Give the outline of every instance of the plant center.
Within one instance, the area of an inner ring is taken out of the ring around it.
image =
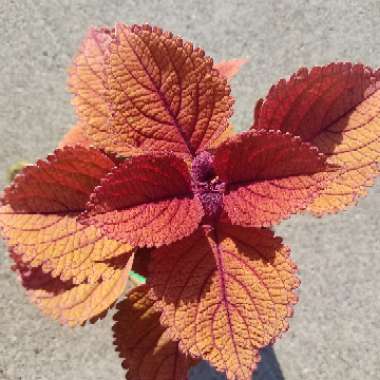
[[[225,190],[225,183],[221,182],[214,171],[213,162],[213,157],[211,153],[205,151],[197,155],[192,164],[192,183],[193,191],[196,195],[201,200],[205,213],[204,223],[207,224],[215,222],[219,217],[221,213],[223,204],[223,194]]]

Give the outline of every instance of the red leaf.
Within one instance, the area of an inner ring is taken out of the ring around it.
[[[77,146],[58,150],[45,161],[39,160],[35,166],[28,166],[18,175],[12,185],[5,190],[4,199],[5,205],[0,208],[0,222],[1,232],[11,249],[26,263],[33,267],[41,266],[45,272],[50,272],[53,277],[59,276],[63,280],[71,280],[75,283],[86,281],[94,283],[101,279],[108,279],[114,275],[114,270],[102,261],[131,252],[131,246],[103,237],[100,231],[92,225],[88,227],[80,224],[77,219],[78,214],[84,209],[91,193],[100,180],[114,165],[112,161],[100,152],[94,149]]]
[[[233,60],[225,61],[215,64],[215,69],[219,71],[220,74],[230,80],[239,72],[241,67],[248,62],[246,59],[235,59]]]
[[[128,369],[127,380],[181,380],[185,379],[190,366],[194,364],[194,360],[188,358],[180,352],[177,342],[171,341],[167,331],[159,322],[160,313],[156,312],[153,307],[154,302],[150,300],[147,294],[150,289],[146,286],[139,286],[131,291],[126,299],[117,305],[118,311],[114,317],[116,322],[113,327],[114,335],[114,343],[118,352],[123,360],[123,367]]]
[[[53,154],[48,156],[46,161],[40,160],[34,165],[26,166],[12,184],[4,192],[4,202],[11,205],[17,211],[29,213],[58,213],[82,211],[87,203],[89,196],[102,177],[114,167],[113,161],[96,149],[77,146],[56,150]]]
[[[121,154],[125,154],[125,146],[129,144],[147,151],[172,151],[189,157],[203,149],[219,137],[228,126],[228,119],[231,115],[232,99],[229,94],[230,90],[225,80],[212,66],[212,60],[204,55],[203,51],[161,29],[147,25],[140,26],[136,25],[128,26],[117,24],[115,33],[115,37],[110,46],[110,58],[107,71],[110,94],[110,103],[113,109],[112,126],[102,144],[104,149]]]
[[[325,159],[320,155],[316,149],[296,138],[278,131],[260,131],[241,134],[223,144],[216,150],[214,164],[215,170],[221,181],[227,183],[227,191],[223,198],[224,208],[232,222],[237,225],[259,227],[272,225],[309,205],[322,189],[327,180],[331,179],[332,174],[325,163]]]
[[[153,259],[148,286],[152,287],[153,296],[157,299],[155,307],[162,312],[161,322],[167,327],[173,339],[179,340],[180,348],[184,353],[200,357],[209,361],[217,370],[226,372],[228,379],[249,379],[259,360],[258,350],[270,343],[288,328],[287,318],[291,315],[292,307],[298,300],[293,291],[300,284],[295,274],[296,267],[289,258],[289,251],[270,230],[245,228],[235,226],[219,225],[216,230],[205,233],[200,229],[190,236],[168,247],[162,247],[153,252]]]
[[[188,235],[197,228],[203,216],[203,209],[200,201],[193,196],[191,189],[191,181],[187,166],[183,160],[172,154],[163,154],[159,155],[143,155],[130,158],[123,165],[112,171],[96,190],[88,207],[89,211],[83,215],[83,223],[93,224],[99,227],[109,236],[115,239],[129,243],[135,246],[157,246],[170,243]]]
[[[366,194],[368,186],[373,185],[373,178],[379,174],[378,165],[380,161],[380,108],[379,73],[360,64],[354,65],[350,63],[333,63],[323,67],[315,67],[310,70],[303,68],[286,80],[282,80],[272,87],[264,101],[257,107],[254,128],[286,131],[299,136],[315,145],[328,156],[328,163],[342,167],[335,179],[309,207],[310,211],[318,215],[338,211],[357,201],[358,197]]]

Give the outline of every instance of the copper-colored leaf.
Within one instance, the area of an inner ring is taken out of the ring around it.
[[[131,252],[130,246],[102,236],[101,232],[95,226],[85,226],[77,222],[77,213],[69,215],[49,214],[19,213],[7,205],[0,208],[0,226],[2,230],[2,234],[7,240],[8,245],[21,255],[23,261],[34,267],[42,266],[43,270],[55,277],[59,276],[63,280],[71,279],[75,283],[81,283],[85,281],[92,283],[96,282],[101,278],[106,279],[113,275],[114,269],[102,261]]]
[[[80,145],[85,147],[89,147],[93,144],[92,143],[91,139],[86,135],[85,129],[83,125],[83,123],[79,122],[67,132],[59,143],[58,148],[62,148],[66,146],[71,146]]]
[[[206,57],[201,49],[194,48],[192,44],[158,28],[147,25],[140,26],[136,25],[128,26],[117,24],[114,38],[110,45],[110,59],[107,67],[110,101],[112,108],[112,126],[102,145],[106,150],[126,155],[125,146],[129,145],[151,151],[171,151],[190,157],[219,137],[228,126],[228,119],[231,114],[232,99],[229,94],[230,90],[225,79],[214,69],[212,60]]]
[[[81,284],[74,286],[70,289],[59,293],[53,293],[44,289],[33,290],[29,292],[30,300],[37,305],[45,315],[57,320],[61,323],[72,327],[80,325],[102,313],[115,303],[115,301],[124,293],[128,280],[128,274],[132,264],[133,259],[132,255],[127,266],[122,269],[116,269],[112,275],[106,280],[92,284]]]
[[[0,223],[1,231],[10,248],[21,257],[23,261],[33,267],[42,266],[43,271],[50,272],[54,277],[60,276],[62,280],[70,279],[75,283],[80,283],[86,280],[92,283],[97,282],[100,278],[107,279],[113,275],[114,270],[102,261],[131,252],[131,246],[103,237],[99,230],[93,226],[85,226],[79,223],[77,219],[79,213],[84,210],[90,194],[103,176],[114,166],[113,162],[104,155],[94,149],[77,146],[58,150],[45,161],[39,160],[35,166],[28,166],[18,175],[12,185],[5,190],[4,199],[5,205],[0,208]]]
[[[17,275],[23,287],[28,291],[42,289],[46,291],[51,293],[58,294],[73,288],[74,284],[70,281],[63,281],[58,278],[54,278],[49,274],[44,272],[41,267],[32,267],[24,262],[19,254],[18,254],[11,249],[9,253],[12,260],[13,260],[13,264],[11,268]]]
[[[341,170],[334,180],[309,207],[309,211],[317,215],[338,211],[356,202],[359,197],[366,194],[368,186],[373,185],[373,178],[379,174],[380,150],[380,110],[379,73],[360,64],[354,65],[347,63],[335,63],[322,67],[315,67],[311,70],[301,69],[288,80],[282,80],[272,88],[264,101],[257,110],[254,129],[279,129],[299,136],[315,145],[328,156],[329,163],[341,166]]]
[[[234,126],[230,123],[227,129],[215,140],[206,148],[209,149],[214,149],[220,145],[222,143],[228,139],[232,137],[236,134]]]
[[[246,59],[233,59],[235,60],[223,61],[216,64],[215,65],[215,69],[219,71],[219,73],[225,77],[229,80],[233,78],[239,72],[241,67],[248,62],[247,61]]]
[[[284,134],[278,131],[254,131],[239,135],[227,141],[216,150],[214,164],[215,170],[221,181],[225,182],[227,186],[226,193],[223,200],[224,208],[233,224],[257,227],[273,225],[293,213],[303,209],[312,202],[321,190],[326,180],[330,179],[332,173],[325,163],[325,159],[318,153],[317,149],[288,134]]]
[[[193,196],[191,189],[191,181],[187,166],[183,160],[172,154],[161,154],[159,155],[143,155],[130,158],[123,164],[110,173],[96,190],[91,199],[88,212],[83,215],[83,223],[96,225],[112,238],[129,243],[135,246],[157,246],[170,243],[188,235],[197,228],[203,216],[203,210],[201,202]]]
[[[117,306],[118,311],[114,317],[116,322],[113,327],[114,335],[114,341],[117,350],[123,360],[123,367],[129,370],[127,376],[128,380],[185,380],[189,367],[195,362],[179,351],[178,342],[173,342],[170,338],[168,332],[159,322],[160,313],[154,310],[154,303],[148,296],[149,288],[143,285],[132,290],[124,301],[120,302]]]
[[[91,28],[82,43],[78,53],[75,58],[69,72],[69,87],[74,96],[72,102],[81,121],[83,122],[87,132],[95,142],[102,141],[108,137],[107,127],[108,129],[109,107],[107,100],[108,93],[107,86],[107,79],[105,69],[105,63],[108,55],[109,45],[112,40],[113,31],[105,28]]]
[[[50,317],[57,320],[61,323],[72,327],[81,325],[90,320],[92,322],[105,315],[105,313],[123,293],[126,287],[128,278],[128,273],[131,268],[133,260],[133,255],[122,259],[121,265],[115,266],[115,270],[113,274],[109,279],[92,284],[85,284],[75,285],[70,281],[63,281],[59,279],[51,277],[50,274],[44,273],[40,268],[34,268],[25,263],[21,260],[21,256],[12,251],[11,256],[14,260],[15,264],[13,268],[18,274],[23,285],[31,301],[36,304],[43,313]]]
[[[226,373],[228,379],[244,380],[249,379],[259,360],[258,350],[271,342],[289,327],[287,320],[292,311],[292,305],[298,301],[293,291],[300,284],[295,275],[296,267],[289,258],[289,251],[271,231],[263,229],[245,228],[228,225],[219,225],[216,229],[206,232],[200,229],[189,237],[168,247],[162,247],[153,252],[153,259],[149,284],[152,288],[153,296],[157,299],[155,307],[162,312],[161,322],[168,327],[172,337],[179,340],[182,351],[209,361],[215,368]]]
[[[93,144],[101,148],[112,144],[115,137],[112,131],[112,124],[110,121],[111,114],[106,64],[109,58],[109,48],[114,35],[114,31],[106,28],[91,28],[83,42],[77,54],[69,71],[69,87],[74,96],[72,101],[85,133]],[[124,144],[123,154],[128,155],[138,153],[138,149],[128,145]]]

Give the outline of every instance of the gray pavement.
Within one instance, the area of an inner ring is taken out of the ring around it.
[[[206,1],[58,0],[0,0],[0,186],[5,186],[4,172],[9,165],[20,159],[31,161],[44,156],[54,148],[58,140],[75,120],[66,89],[66,69],[77,46],[89,26],[102,24],[111,25],[118,20],[128,23],[150,22],[181,35],[204,48],[216,60],[244,57],[250,60],[232,84],[233,92],[237,99],[233,123],[242,130],[250,125],[253,105],[257,98],[264,95],[273,82],[292,73],[300,66],[311,66],[337,60],[361,61],[374,66],[380,66],[380,1],[272,0]],[[264,380],[282,379],[291,380],[371,380],[380,378],[380,286],[379,233],[380,187],[379,182],[357,207],[339,215],[319,220],[306,215],[296,217],[282,224],[277,231],[293,249],[293,256],[299,265],[302,282],[300,298],[290,330],[274,349],[282,374],[277,366],[273,351],[267,351],[257,379]],[[124,375],[112,344],[110,317],[94,326],[71,330],[41,317],[38,311],[28,303],[9,268],[4,249],[1,244],[0,287],[0,380],[84,380],[123,379]],[[204,364],[193,372],[193,379],[217,379],[216,375]]]

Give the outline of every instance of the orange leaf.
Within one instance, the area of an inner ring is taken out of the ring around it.
[[[16,178],[12,185],[5,190],[4,199],[5,205],[0,208],[0,225],[2,234],[7,241],[10,248],[26,263],[33,267],[42,266],[43,271],[50,272],[53,277],[59,276],[63,280],[71,279],[75,283],[80,283],[86,280],[95,284],[100,278],[107,279],[114,275],[114,270],[102,261],[125,254],[130,254],[132,248],[128,245],[120,243],[102,236],[99,230],[92,226],[88,227],[80,224],[77,219],[78,214],[84,209],[90,194],[103,176],[114,166],[113,162],[100,152],[92,148],[76,147],[67,147],[62,150],[58,150],[45,161],[39,160],[35,166],[26,167]]]
[[[82,222],[90,225],[94,224],[102,229],[106,235],[114,239],[130,243],[134,246],[145,247],[158,246],[172,242],[188,235],[197,228],[203,216],[203,208],[199,199],[192,194],[190,175],[186,163],[178,157],[172,154],[161,154],[159,155],[144,155],[132,157],[109,174],[95,191],[88,207],[88,212],[83,215]]]
[[[278,131],[254,131],[238,135],[234,138],[227,141],[216,149],[214,163],[216,173],[222,182],[226,182],[227,188],[223,200],[224,208],[233,224],[256,227],[269,226],[304,208],[313,201],[327,180],[331,178],[332,173],[325,163],[325,159],[318,153],[317,149],[288,134],[283,134]]]
[[[70,280],[77,284],[87,281],[91,283],[97,282],[100,278],[107,279],[113,275],[114,269],[101,261],[125,254],[130,254],[131,248],[130,246],[102,236],[101,232],[96,227],[80,225],[77,220],[77,213],[71,215],[19,213],[7,205],[0,208],[0,226],[3,235],[7,240],[8,245],[17,253],[21,255],[23,261],[33,267],[42,266],[43,272],[50,272],[53,277],[59,276],[63,281]]]
[[[17,274],[20,281],[23,287],[27,290],[34,290],[43,289],[51,293],[58,294],[73,288],[74,284],[70,281],[63,281],[57,278],[54,278],[48,274],[42,271],[41,267],[32,267],[27,264],[23,262],[20,255],[10,249],[10,256],[13,260],[13,264],[11,268]]]
[[[91,28],[83,42],[69,70],[69,87],[74,96],[72,102],[78,116],[86,134],[93,144],[101,148],[108,144],[112,144],[114,137],[111,132],[111,125],[109,121],[110,116],[109,95],[106,71],[106,63],[109,57],[109,48],[113,37],[114,31],[106,28]],[[137,149],[124,145],[124,153],[127,155],[136,153]]]
[[[221,144],[228,139],[232,137],[236,134],[234,126],[230,123],[227,129],[214,141],[206,148],[211,150],[216,148]]]
[[[260,129],[277,129],[290,132],[315,145],[328,156],[328,163],[338,165],[341,169],[335,179],[308,208],[313,214],[320,215],[339,211],[356,202],[359,197],[367,194],[367,187],[372,185],[374,177],[379,174],[380,151],[380,110],[379,73],[360,64],[354,65],[347,63],[334,63],[323,67],[315,67],[310,70],[302,68],[288,80],[282,80],[272,88],[263,102],[257,107],[256,118],[253,128]]]
[[[289,258],[289,251],[270,230],[247,228],[228,225],[219,225],[216,230],[207,232],[200,229],[189,237],[166,247],[160,248],[153,252],[152,272],[148,284],[157,300],[155,305],[156,309],[162,311],[161,323],[168,328],[173,339],[179,340],[181,350],[185,353],[208,360],[217,370],[225,372],[228,379],[244,380],[249,379],[259,360],[258,350],[270,343],[289,327],[287,320],[292,313],[292,305],[298,301],[293,291],[300,284],[295,275],[296,267]]]
[[[215,69],[219,71],[220,74],[230,80],[239,72],[241,67],[248,62],[246,59],[233,59],[235,60],[223,61],[216,64],[215,65]]]
[[[105,28],[90,29],[77,54],[69,71],[69,87],[74,96],[72,102],[80,119],[86,126],[89,134],[95,142],[101,141],[108,136],[107,129],[109,114],[109,107],[107,101],[108,90],[107,89],[107,79],[104,66],[108,55],[109,45],[112,40],[113,31]]]
[[[141,286],[132,290],[124,301],[120,302],[117,306],[118,311],[114,318],[116,322],[113,327],[114,335],[114,343],[118,352],[123,360],[123,367],[128,369],[128,380],[184,380],[190,366],[195,362],[179,351],[178,342],[171,341],[167,330],[161,326],[159,319],[161,314],[153,309],[154,302],[150,300],[147,294],[150,289],[146,286]]]
[[[77,285],[68,290],[58,293],[51,292],[44,289],[33,290],[29,291],[30,300],[37,305],[45,315],[57,320],[61,323],[73,327],[82,324],[88,320],[95,318],[111,307],[114,303],[124,292],[128,281],[128,274],[131,268],[133,260],[133,254],[129,260],[128,264],[122,269],[116,269],[110,278],[94,284],[83,284]]]
[[[71,146],[80,145],[85,147],[89,147],[92,145],[92,141],[90,140],[86,134],[85,129],[82,123],[80,122],[79,122],[67,132],[59,143],[58,148],[62,148],[66,146]]]
[[[212,66],[212,60],[204,55],[204,52],[179,38],[156,27],[118,24],[115,33],[115,37],[110,46],[110,58],[107,70],[110,98],[113,113],[112,126],[102,145],[106,150],[126,155],[125,146],[129,144],[147,151],[171,151],[190,157],[219,137],[228,126],[228,119],[231,115],[232,99],[229,94],[230,89],[225,80]]]
[[[26,289],[31,301],[37,305],[43,313],[57,320],[61,323],[72,327],[83,324],[87,321],[94,322],[105,315],[107,310],[111,307],[124,291],[128,280],[128,273],[132,265],[133,259],[133,255],[125,258],[115,265],[115,271],[109,279],[93,284],[85,284],[75,285],[69,281],[63,281],[52,277],[48,274],[44,273],[40,268],[33,268],[24,263],[19,255],[11,250],[11,256],[14,260],[15,264],[12,269],[17,272],[23,285]]]

